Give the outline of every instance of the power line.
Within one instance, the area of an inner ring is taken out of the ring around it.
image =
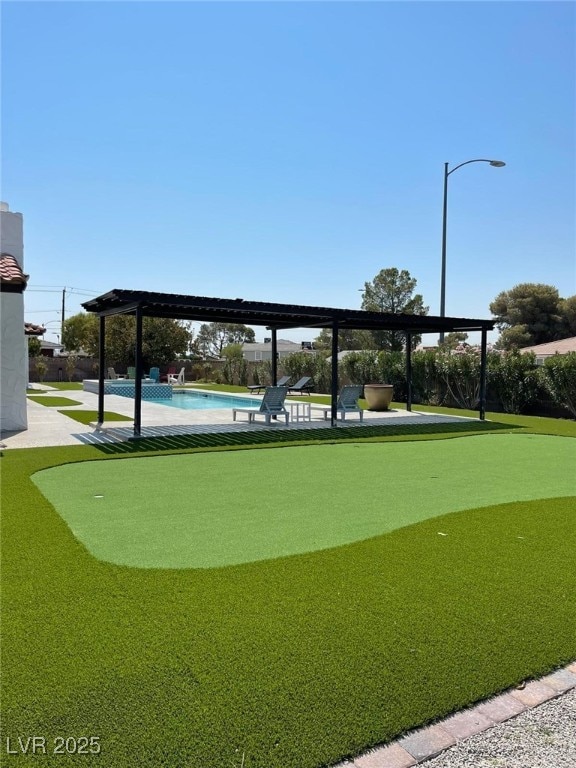
[[[25,289],[29,292],[39,292],[56,293],[60,293],[62,289],[58,289],[38,288],[32,288],[29,286]]]
[[[78,295],[83,295],[96,296],[103,292],[90,289],[75,287],[60,286],[38,285],[28,285],[27,290],[34,292],[56,292],[61,293],[64,289],[68,293],[74,293]]]
[[[44,314],[55,313],[60,313],[60,309],[44,309],[42,310],[25,310],[25,314],[29,314],[40,313]]]

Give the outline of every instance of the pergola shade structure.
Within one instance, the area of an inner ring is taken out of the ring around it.
[[[481,332],[481,373],[479,410],[481,419],[485,419],[486,363],[487,331],[494,329],[494,321],[424,315],[392,314],[359,310],[311,306],[195,296],[120,289],[115,289],[83,304],[84,310],[98,314],[100,321],[98,422],[102,423],[104,414],[105,328],[106,317],[121,314],[131,314],[136,316],[136,337],[135,360],[136,365],[134,435],[141,435],[142,323],[142,317],[160,317],[189,321],[233,323],[266,327],[271,333],[273,380],[277,379],[277,364],[276,343],[278,330],[297,328],[329,328],[332,332],[332,365],[331,388],[332,426],[337,424],[336,411],[338,380],[338,334],[340,329],[400,331],[406,333],[408,399],[406,408],[411,409],[411,338],[413,334],[464,332]]]

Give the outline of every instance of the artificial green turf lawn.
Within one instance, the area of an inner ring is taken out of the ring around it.
[[[30,479],[32,472],[69,462],[100,460],[123,463],[122,454],[104,451],[105,445],[4,451],[2,459],[2,606],[3,610],[2,749],[8,736],[46,735],[49,747],[54,736],[100,735],[102,755],[19,755],[18,766],[104,766],[114,768],[320,768],[529,678],[540,676],[576,658],[576,572],[572,565],[576,545],[575,498],[541,499],[452,513],[337,548],[237,566],[209,569],[136,569],[106,564],[89,555]],[[574,423],[509,416],[509,428],[575,434]],[[135,452],[163,445],[168,450],[197,449],[198,443],[166,440],[134,442],[124,447]],[[438,434],[406,432],[407,438],[464,443],[438,424]],[[274,500],[285,491],[275,486]],[[210,450],[207,435],[201,449]]]
[[[93,410],[75,410],[73,411],[63,410],[58,412],[78,422],[87,425],[98,420],[98,412]],[[132,417],[105,411],[104,414],[104,422],[115,421],[133,421]]]
[[[81,405],[83,403],[65,397],[46,395],[48,396],[34,396],[28,395],[28,399],[47,407],[61,407]]]
[[[214,453],[129,459],[118,462],[87,462],[56,467],[33,475],[34,481],[94,557],[115,564],[151,568],[218,567],[314,551],[358,541],[449,512],[507,502],[576,494],[576,477],[566,468],[576,466],[576,442],[569,438],[534,435],[491,434],[440,442],[383,443],[306,446],[222,454]]]

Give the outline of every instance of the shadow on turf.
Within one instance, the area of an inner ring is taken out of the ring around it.
[[[126,442],[93,445],[100,451],[108,455],[131,454],[154,451],[169,451],[202,448],[237,447],[284,443],[349,441],[382,437],[430,435],[452,435],[499,431],[503,430],[510,431],[521,427],[503,423],[478,421],[474,422],[388,426],[367,426],[349,427],[345,429],[329,427],[322,429],[316,429],[312,432],[304,429],[270,433],[265,431],[251,432],[172,435],[153,437],[132,438]]]

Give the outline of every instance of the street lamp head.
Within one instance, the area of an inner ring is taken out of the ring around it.
[[[507,164],[505,162],[498,160],[490,160],[489,162],[491,166],[496,167],[503,167]]]

